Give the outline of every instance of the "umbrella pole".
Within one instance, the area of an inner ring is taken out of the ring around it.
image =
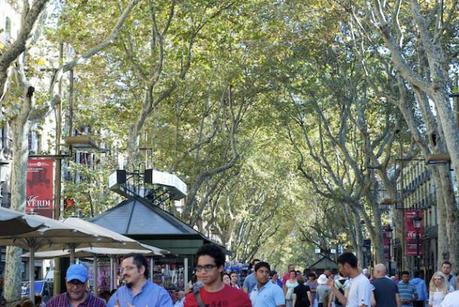
[[[153,282],[154,266],[154,261],[153,257],[150,257],[150,281]]]
[[[114,279],[116,278],[115,274],[114,265],[113,256],[110,256],[110,291],[114,289]]]
[[[30,300],[33,302],[35,302],[35,278],[34,265],[35,247],[31,247],[30,249],[29,264],[29,283],[30,281],[29,288],[30,286],[29,294]]]
[[[98,256],[94,255],[93,262],[93,290],[95,295],[98,296],[97,285],[98,274],[97,269],[97,257]]]
[[[184,260],[184,270],[183,274],[184,282],[184,291],[186,291],[188,286],[189,276],[188,277],[189,267],[189,261],[188,257],[185,257]]]
[[[75,262],[75,248],[73,245],[70,249],[70,264],[74,264]]]

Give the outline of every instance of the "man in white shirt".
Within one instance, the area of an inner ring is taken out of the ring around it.
[[[372,285],[366,276],[362,274],[358,267],[357,257],[351,253],[344,253],[338,257],[338,269],[342,276],[349,277],[350,279],[348,296],[346,297],[336,288],[334,280],[330,278],[328,284],[332,292],[342,305],[349,307],[370,307],[371,305]]]
[[[459,307],[459,290],[457,290],[455,291],[450,293],[446,295],[440,306],[443,307]],[[456,284],[459,284],[459,276],[457,276],[456,279]]]

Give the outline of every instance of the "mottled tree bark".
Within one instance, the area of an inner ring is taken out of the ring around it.
[[[25,208],[26,198],[26,181],[28,153],[28,120],[32,106],[33,87],[27,87],[19,112],[13,119],[11,124],[13,140],[13,157],[11,169],[11,208],[15,210],[23,212]],[[6,253],[4,281],[4,296],[7,301],[11,302],[19,299],[21,290],[21,277],[20,270],[22,249],[15,247],[9,246]]]

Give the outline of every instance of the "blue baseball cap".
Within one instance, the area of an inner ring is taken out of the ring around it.
[[[81,264],[73,264],[67,269],[66,276],[66,281],[77,280],[83,283],[85,283],[88,279],[88,272],[87,267]]]

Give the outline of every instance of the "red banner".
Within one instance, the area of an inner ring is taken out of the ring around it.
[[[53,218],[54,200],[53,185],[54,187],[54,160],[50,159],[30,158],[28,161],[26,194],[27,199],[26,202],[26,213],[31,214],[36,214],[48,217]]]
[[[391,234],[393,233],[384,230],[383,233],[383,241],[384,255],[384,259],[386,260],[390,260],[391,253],[390,248]]]
[[[414,224],[414,220],[416,216],[423,219],[424,211],[415,209],[412,209],[404,211],[405,238],[406,247],[405,250],[405,255],[412,256],[423,255],[423,247],[424,225],[421,219],[420,225],[421,227],[417,230]]]

